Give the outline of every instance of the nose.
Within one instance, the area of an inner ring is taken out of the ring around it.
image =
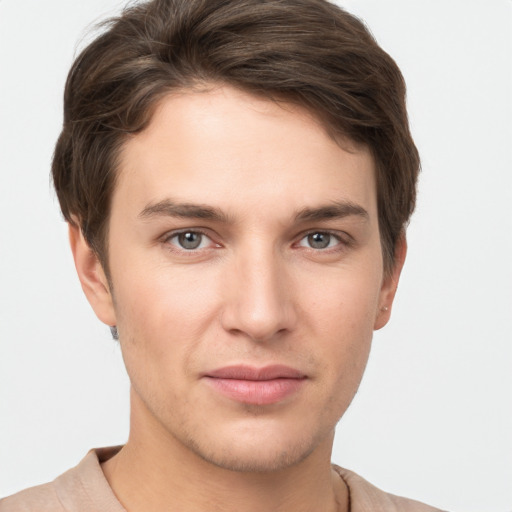
[[[225,284],[226,298],[222,315],[222,324],[224,329],[232,333],[246,336],[255,341],[268,341],[293,330],[297,319],[296,309],[294,303],[293,290],[288,276],[285,262],[271,250],[265,251],[261,250],[255,251],[248,251],[238,256],[229,275],[229,282]]]

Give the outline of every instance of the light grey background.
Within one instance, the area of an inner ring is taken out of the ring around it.
[[[340,3],[365,20],[382,46],[395,58],[407,79],[412,129],[423,159],[418,208],[409,230],[409,254],[390,325],[376,335],[368,369],[355,402],[340,423],[332,460],[356,471],[387,491],[416,498],[455,512],[512,511],[512,165],[512,2],[508,0],[345,0]],[[79,461],[90,448],[125,442],[128,431],[128,383],[118,348],[83,298],[67,245],[67,233],[48,179],[51,156],[61,121],[61,100],[64,81],[80,38],[84,38],[88,24],[115,12],[122,2],[110,0],[0,0],[0,496],[50,480]]]

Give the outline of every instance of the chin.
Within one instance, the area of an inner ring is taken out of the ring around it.
[[[260,449],[252,453],[247,450],[236,450],[230,449],[213,452],[212,450],[206,451],[195,450],[196,454],[200,456],[203,460],[217,467],[230,471],[246,473],[262,473],[277,472],[298,464],[307,458],[312,453],[313,448],[296,447],[295,449],[286,449],[275,451],[270,451],[266,449]]]
[[[220,436],[206,444],[196,442],[196,440],[189,438],[185,441],[187,447],[203,460],[215,466],[229,471],[242,472],[262,473],[277,472],[299,464],[310,456],[321,443],[324,438],[329,436],[312,436],[305,438],[303,432],[299,439],[290,432],[280,433],[268,431],[259,435],[252,433],[251,437],[238,434],[226,436],[223,440]]]

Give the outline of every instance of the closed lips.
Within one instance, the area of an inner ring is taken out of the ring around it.
[[[225,379],[245,380],[258,381],[265,381],[277,379],[303,379],[307,377],[300,371],[290,367],[282,365],[273,365],[259,368],[243,365],[238,365],[236,366],[230,366],[218,369],[208,372],[205,376],[207,377]]]
[[[281,365],[273,365],[261,368],[239,365],[221,368],[207,373],[204,378],[214,389],[231,400],[245,404],[260,405],[267,405],[279,403],[292,396],[300,389],[307,377],[301,372],[293,368]]]

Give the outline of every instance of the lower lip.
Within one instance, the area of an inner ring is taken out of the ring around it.
[[[229,398],[242,403],[256,405],[266,405],[280,402],[294,394],[302,387],[305,379],[285,378],[281,378],[269,380],[263,380],[257,381],[206,377],[207,382],[216,390]]]

